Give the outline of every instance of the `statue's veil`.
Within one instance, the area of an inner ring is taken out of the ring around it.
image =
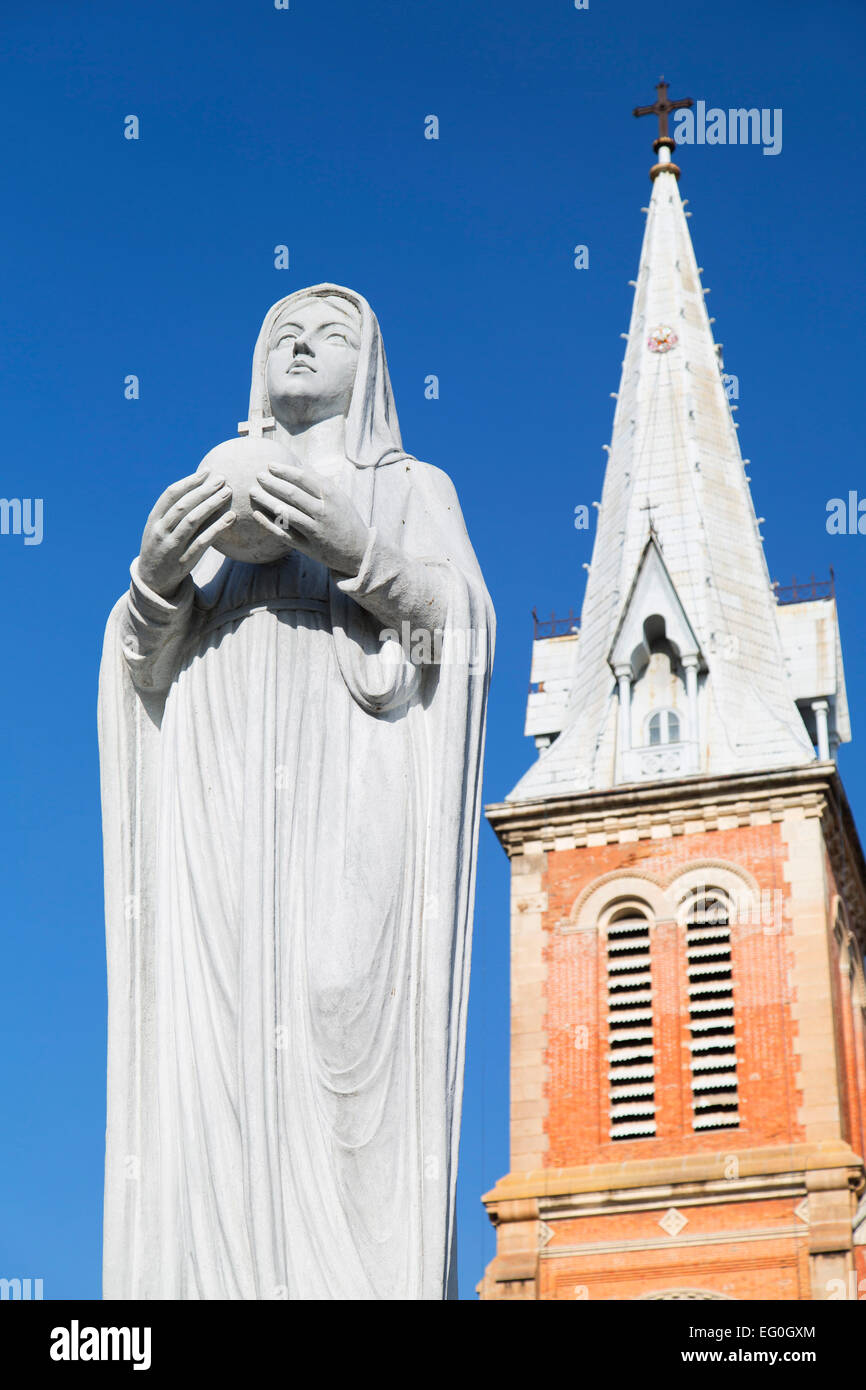
[[[382,337],[377,319],[367,300],[355,291],[331,283],[324,283],[294,292],[273,305],[264,319],[254,352],[250,398],[250,419],[271,416],[266,383],[266,367],[271,334],[275,323],[288,307],[315,298],[348,300],[360,317],[361,337],[358,365],[352,397],[346,420],[346,456],[359,467],[372,467],[405,457]]]

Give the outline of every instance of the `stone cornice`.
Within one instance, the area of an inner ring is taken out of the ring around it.
[[[485,807],[485,814],[507,851],[528,839],[542,839],[605,829],[640,828],[646,817],[649,824],[676,819],[715,819],[720,805],[729,813],[733,803],[742,802],[744,811],[781,810],[789,804],[803,804],[804,798],[826,796],[834,786],[841,786],[834,764],[817,763],[796,768],[756,773],[716,776],[698,776],[678,781],[628,784],[616,787],[522,801],[496,803]]]
[[[533,852],[710,831],[783,819],[787,811],[797,807],[805,814],[820,817],[833,867],[862,947],[866,950],[866,863],[856,826],[835,763],[819,762],[786,769],[720,776],[699,776],[678,781],[635,784],[528,800],[490,804],[484,813],[510,858],[525,852],[531,846]]]
[[[651,1159],[511,1173],[481,1198],[493,1220],[527,1220],[529,1204],[551,1216],[582,1215],[582,1195],[605,1194],[605,1206],[616,1198],[629,1206],[634,1200],[655,1205],[651,1194],[656,1190],[666,1203],[680,1199],[673,1195],[682,1188],[684,1198],[697,1195],[697,1185],[705,1185],[706,1201],[718,1201],[717,1184],[740,1186],[742,1191],[755,1192],[762,1177],[766,1180],[767,1195],[772,1195],[781,1178],[801,1192],[807,1190],[809,1173],[833,1174],[827,1185],[861,1191],[864,1179],[863,1160],[842,1140],[818,1142]],[[727,1176],[732,1159],[736,1159],[736,1178]],[[569,1211],[570,1200],[576,1199],[575,1210]]]

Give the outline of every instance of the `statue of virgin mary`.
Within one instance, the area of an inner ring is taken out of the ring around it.
[[[495,619],[451,481],[403,450],[379,326],[364,298],[330,283],[294,293],[268,311],[255,349],[249,417],[261,467],[244,499],[230,476],[207,466],[166,490],[149,517],[129,586],[107,621],[99,695],[109,1003],[108,1099],[104,1231],[104,1297],[111,1299],[439,1299],[455,1296],[455,1196],[482,750]],[[243,503],[259,532],[265,563],[231,557]]]

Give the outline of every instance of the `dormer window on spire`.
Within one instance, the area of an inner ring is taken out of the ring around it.
[[[667,570],[655,532],[651,531],[621,616],[608,660],[617,680],[619,707],[617,754],[617,781],[629,782],[687,775],[699,772],[700,719],[699,712],[699,673],[705,667],[696,637]]]

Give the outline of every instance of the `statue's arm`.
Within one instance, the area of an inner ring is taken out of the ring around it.
[[[362,561],[353,578],[338,577],[337,586],[369,612],[387,629],[399,628],[407,620],[412,628],[435,632],[445,628],[455,593],[470,586],[487,596],[481,575],[466,529],[454,485],[446,472],[414,459],[411,464],[412,496],[403,502],[399,536],[384,533],[378,526],[371,527]],[[397,477],[408,477],[410,469],[401,469]]]
[[[356,576],[337,579],[337,587],[363,607],[386,629],[400,629],[402,622],[408,621],[412,628],[433,632],[444,627],[448,606],[448,586],[451,581],[447,565],[442,561],[412,557],[383,538],[376,527],[372,526],[364,555]]]
[[[140,554],[131,567],[132,580],[121,628],[122,647],[135,687],[144,692],[166,692],[175,674],[192,619],[195,587],[189,574],[220,533],[232,524],[236,516],[230,508],[231,491],[222,477],[194,473],[165,489],[150,513],[143,534]]]
[[[141,579],[137,558],[130,567],[131,583],[121,624],[121,639],[124,656],[135,686],[145,692],[161,692],[167,690],[177,670],[181,653],[188,636],[193,616],[194,583],[188,575],[169,600],[159,595]]]

